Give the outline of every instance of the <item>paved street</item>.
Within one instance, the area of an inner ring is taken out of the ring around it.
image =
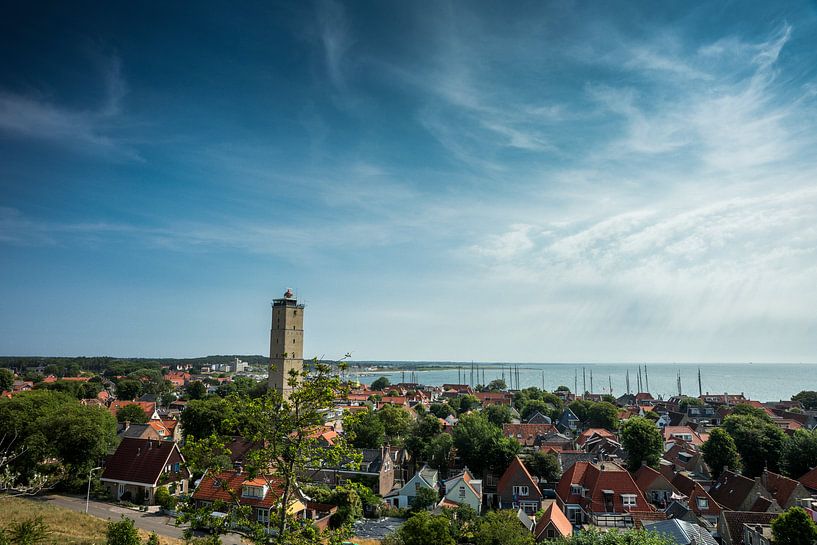
[[[102,502],[98,502],[91,500],[89,507],[89,514],[103,519],[118,520],[122,514],[134,520],[136,526],[141,529],[155,532],[160,535],[182,539],[183,529],[175,526],[174,519],[155,512],[144,513]],[[77,512],[85,512],[85,498],[57,495],[49,495],[40,499]],[[239,545],[243,543],[239,535],[232,534],[222,537],[222,542],[226,545]]]

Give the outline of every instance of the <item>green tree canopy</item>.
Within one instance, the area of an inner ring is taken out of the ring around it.
[[[806,511],[800,507],[792,507],[774,519],[771,524],[775,545],[813,545],[817,540],[817,526]]]
[[[536,451],[529,459],[526,463],[526,465],[534,475],[549,483],[557,482],[561,476],[561,466],[558,457],[555,453],[551,452]]]
[[[752,477],[759,476],[765,468],[775,472],[780,472],[779,466],[786,437],[784,433],[778,426],[765,420],[746,415],[731,415],[724,419],[722,426],[733,439],[741,459],[745,475]]]
[[[441,471],[446,474],[450,458],[451,451],[454,443],[452,436],[447,433],[441,433],[432,439],[428,445],[425,456],[428,461],[430,466]]]
[[[755,407],[747,403],[739,403],[734,406],[730,414],[735,415],[742,415],[751,416],[768,422],[772,421],[768,414],[762,409],[758,407]]]
[[[0,392],[5,391],[11,391],[13,386],[14,380],[14,374],[8,369],[4,368],[0,368]]]
[[[494,379],[486,386],[486,390],[491,391],[502,391],[507,390],[507,385],[504,379]]]
[[[797,394],[791,397],[793,401],[799,401],[803,405],[806,410],[817,410],[817,391],[802,391]]]
[[[211,397],[200,400],[193,400],[188,403],[185,409],[181,414],[182,429],[185,437],[193,436],[200,439],[214,435],[234,434],[236,430],[236,416],[235,407],[236,403],[219,397]]]
[[[142,384],[140,381],[131,379],[122,379],[116,383],[116,394],[118,399],[123,400],[132,400],[139,396],[142,392]]]
[[[382,376],[377,379],[371,383],[370,388],[376,391],[381,391],[391,385],[391,384],[388,378],[384,376]]]
[[[589,412],[594,403],[592,401],[586,400],[577,399],[570,403],[568,406],[571,410],[582,423],[586,423],[589,419]]]
[[[405,441],[405,447],[415,460],[428,460],[429,453],[428,449],[433,438],[441,432],[442,428],[439,418],[430,413],[426,413],[418,417]]]
[[[813,468],[817,466],[817,430],[807,430],[802,428],[797,430],[786,442],[782,451],[781,466],[785,474],[794,479],[798,479]]]
[[[203,399],[207,394],[207,387],[200,381],[193,381],[188,384],[186,388],[187,398],[190,400],[194,400]]]
[[[704,406],[704,402],[700,399],[695,397],[684,396],[680,402],[679,405],[681,412],[686,412],[687,408],[691,406],[696,407],[700,407]]]
[[[608,402],[601,402],[592,404],[588,411],[588,425],[592,427],[598,427],[610,430],[616,430],[619,422],[618,409],[616,406]]]
[[[116,417],[118,422],[122,423],[126,421],[137,424],[142,424],[147,422],[148,418],[141,406],[132,403],[131,405],[127,405],[117,410]]]
[[[452,535],[449,519],[443,515],[433,515],[426,511],[421,511],[412,516],[393,533],[384,540],[384,545],[455,545],[455,541]]]
[[[425,487],[421,487],[416,492],[416,494],[411,503],[411,509],[414,511],[420,511],[429,509],[435,506],[439,500],[439,496],[436,490]]]
[[[432,403],[429,408],[429,412],[440,418],[445,419],[446,417],[455,415],[456,413],[450,405],[446,403]]]
[[[496,426],[501,427],[503,424],[512,422],[513,416],[511,409],[508,405],[500,404],[494,404],[489,406],[483,411],[490,422]]]
[[[504,470],[513,458],[519,452],[520,446],[514,439],[504,437],[500,429],[489,422],[485,415],[478,413],[470,413],[462,417],[454,430],[454,443],[460,456],[468,467],[480,474],[489,469],[500,471]]]
[[[622,446],[627,454],[627,466],[632,471],[638,469],[644,462],[651,467],[657,468],[663,451],[663,439],[661,433],[653,421],[640,417],[633,417],[625,421],[621,428],[620,437]]]
[[[132,519],[123,517],[118,521],[112,521],[108,523],[107,534],[107,545],[141,545],[141,541],[137,530]]]
[[[346,413],[343,418],[343,428],[348,440],[350,444],[357,448],[378,448],[384,444],[385,440],[385,428],[383,423],[376,413],[370,410],[358,411],[351,413]]]
[[[533,545],[534,541],[533,536],[519,521],[514,511],[511,510],[489,511],[478,523],[474,541],[476,545]]]
[[[740,469],[740,461],[736,445],[731,436],[723,428],[715,428],[710,433],[709,439],[700,447],[705,461],[710,468],[714,478],[718,478],[725,467],[729,468],[736,471]]]
[[[676,541],[670,537],[653,532],[641,530],[632,530],[620,531],[616,529],[603,533],[594,529],[580,532],[568,538],[559,541],[559,545],[675,545]]]
[[[386,404],[375,413],[383,425],[386,441],[393,445],[401,445],[411,429],[413,422],[412,415],[404,407],[390,404]]]

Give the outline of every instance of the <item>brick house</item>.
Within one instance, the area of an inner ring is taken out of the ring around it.
[[[540,508],[543,495],[539,488],[536,480],[530,473],[520,458],[516,456],[500,478],[497,485],[497,495],[502,509],[516,509],[521,508],[528,514],[535,514]]]
[[[176,443],[172,441],[162,441],[125,437],[112,455],[107,461],[100,479],[113,498],[151,505],[155,503],[155,494],[159,487],[166,487],[172,495],[187,494],[189,473],[185,466],[185,461]]]

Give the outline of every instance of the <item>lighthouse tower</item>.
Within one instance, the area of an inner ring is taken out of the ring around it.
[[[298,303],[291,289],[287,290],[282,298],[273,300],[272,307],[272,317],[270,337],[270,353],[269,388],[278,390],[286,397],[291,392],[291,386],[289,385],[290,373],[294,369],[299,375],[303,369],[303,327],[304,305]]]

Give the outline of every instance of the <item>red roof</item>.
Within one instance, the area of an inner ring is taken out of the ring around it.
[[[799,483],[796,481],[779,474],[765,470],[761,477],[761,481],[766,489],[778,503],[782,507],[786,505]]]
[[[187,478],[188,474],[184,466],[184,460],[175,442],[133,438],[125,437],[114,453],[107,461],[101,478],[106,480],[123,481],[151,485],[155,485],[162,473],[167,471],[167,466],[177,463],[181,464],[180,471],[180,478]]]
[[[551,433],[556,433],[557,429],[551,424],[511,424],[505,423],[502,431],[505,436],[516,440],[523,445],[533,445],[537,437],[543,437]]]
[[[118,401],[113,401],[109,407],[109,411],[115,416],[120,408],[130,405],[137,405],[141,407],[145,413],[148,419],[151,419],[156,409],[156,402],[127,401]]]
[[[526,485],[530,488],[527,498],[542,499],[542,494],[535,479],[531,475],[519,456],[515,456],[511,463],[499,480],[497,484],[497,491],[500,496],[509,497],[513,486]]]
[[[806,487],[813,490],[817,490],[817,468],[815,468],[810,471],[804,475],[799,478],[799,482],[803,484]]]
[[[622,467],[612,462],[594,463],[579,461],[574,464],[562,477],[557,486],[557,494],[564,503],[579,504],[588,511],[597,513],[612,512],[617,513],[651,511],[655,510],[648,503],[630,474]],[[624,507],[622,494],[630,494],[635,496],[636,503],[635,507]],[[572,485],[581,486],[585,491],[583,495],[573,493]]]
[[[616,435],[612,432],[606,429],[602,428],[589,428],[581,433],[576,440],[577,446],[582,446],[588,439],[594,435],[610,438],[617,441]]]
[[[192,498],[198,501],[207,501],[211,502],[220,501],[233,504],[237,499],[241,505],[266,508],[272,507],[276,503],[281,491],[280,481],[271,476],[259,476],[252,480],[247,472],[231,471],[225,471],[217,474],[206,474],[194,492]],[[246,497],[242,495],[244,484],[251,486],[268,487],[264,492],[263,497]]]
[[[547,538],[543,534],[548,526],[551,525],[559,532],[562,537],[566,537],[571,536],[573,532],[573,526],[555,502],[552,502],[545,510],[536,525],[534,532],[534,538],[538,541]]]

